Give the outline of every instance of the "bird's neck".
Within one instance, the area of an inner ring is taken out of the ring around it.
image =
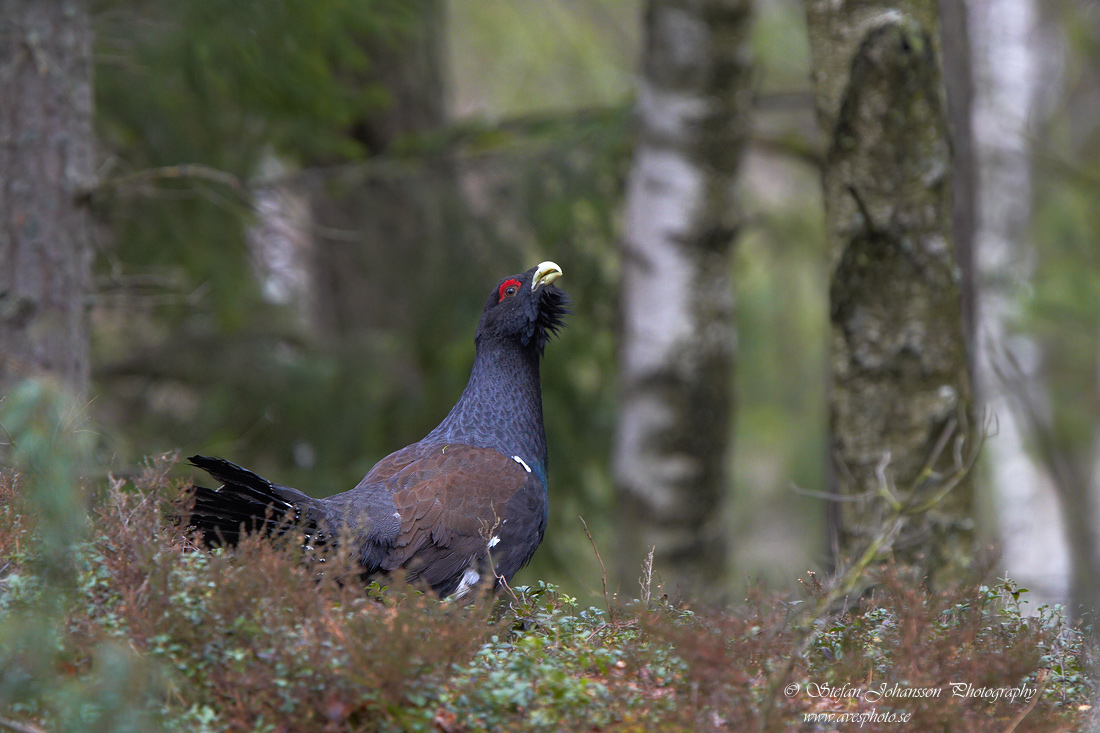
[[[532,348],[526,348],[511,342],[479,341],[470,378],[460,398],[445,419],[428,436],[425,440],[437,440],[495,449],[510,457],[518,456],[544,477],[546,468],[547,451],[543,421],[538,353]]]

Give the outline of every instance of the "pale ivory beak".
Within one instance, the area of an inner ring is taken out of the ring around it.
[[[544,261],[538,265],[534,274],[532,281],[532,291],[543,285],[550,285],[563,275],[561,268],[555,263],[551,261]]]

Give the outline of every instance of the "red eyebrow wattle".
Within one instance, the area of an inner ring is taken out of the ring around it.
[[[498,290],[498,302],[502,301],[505,297],[505,290],[512,285],[518,289],[522,283],[515,279],[509,279],[501,284]]]

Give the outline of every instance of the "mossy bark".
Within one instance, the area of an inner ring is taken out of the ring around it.
[[[951,426],[968,441],[974,440],[971,388],[960,303],[959,276],[952,245],[952,166],[942,79],[939,64],[936,0],[806,0],[818,117],[830,140],[824,173],[832,331],[831,429],[838,491],[851,499],[838,503],[834,518],[836,562],[843,564],[884,531],[891,508],[886,483],[903,505],[925,500],[955,465],[952,442],[936,458],[936,445]],[[966,479],[931,510],[909,518],[886,546],[898,560],[923,567],[933,582],[948,581],[968,565],[973,541],[973,488]]]
[[[86,389],[89,374],[87,312],[91,275],[90,222],[83,199],[92,179],[92,81],[91,30],[86,4],[81,0],[0,0],[0,397],[21,377],[50,374],[78,393]]]
[[[747,136],[751,92],[747,42],[751,4],[748,0],[650,0],[646,15],[644,67],[638,90],[639,138],[628,186],[622,269],[621,398],[613,460],[618,500],[622,510],[618,576],[625,593],[635,584],[650,546],[656,547],[654,567],[670,586],[697,593],[724,584],[727,558],[726,541],[719,508],[728,488],[727,459],[732,411],[732,379],[735,345],[730,257],[739,218],[731,193]]]

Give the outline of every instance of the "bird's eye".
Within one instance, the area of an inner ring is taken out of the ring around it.
[[[499,291],[499,295],[498,302],[502,302],[505,298],[514,296],[519,292],[520,284],[517,280],[511,279],[501,284]]]

